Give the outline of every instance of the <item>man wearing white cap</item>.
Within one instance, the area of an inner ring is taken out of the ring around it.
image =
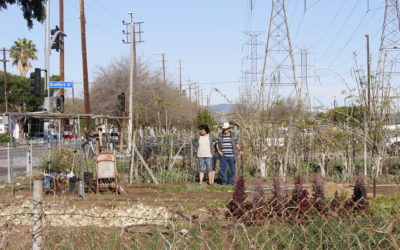
[[[231,131],[231,127],[229,122],[224,122],[222,128],[223,132],[218,135],[216,147],[218,154],[220,157],[220,169],[222,181],[222,185],[226,185],[229,184],[234,185],[235,173],[236,168],[235,166],[237,157],[241,152],[240,144],[237,137]],[[229,165],[230,172],[230,176],[228,181],[226,170],[227,165]]]

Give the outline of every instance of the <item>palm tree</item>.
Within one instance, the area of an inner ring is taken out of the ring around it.
[[[27,38],[18,39],[18,41],[15,41],[13,47],[12,45],[11,50],[10,57],[13,58],[12,66],[16,65],[21,75],[22,76],[26,76],[27,73],[31,67],[31,65],[30,61],[33,60],[37,59],[36,52],[37,52],[36,45],[30,40],[25,39]]]

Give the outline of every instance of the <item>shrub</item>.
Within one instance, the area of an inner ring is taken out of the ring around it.
[[[79,164],[80,160],[80,156],[70,149],[58,149],[53,151],[50,154],[50,158],[49,160],[47,155],[42,159],[41,170],[48,173],[68,173],[72,171],[76,173],[79,168],[77,167]],[[76,169],[71,169],[74,167]]]
[[[9,136],[6,134],[0,134],[0,143],[6,143],[10,142],[10,136]],[[15,142],[15,138],[14,137],[12,138],[13,142]]]

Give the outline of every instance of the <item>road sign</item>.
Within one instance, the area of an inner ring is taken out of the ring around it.
[[[73,82],[69,82],[55,81],[50,81],[49,84],[49,88],[73,88]]]

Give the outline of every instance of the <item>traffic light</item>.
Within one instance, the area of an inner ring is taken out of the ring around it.
[[[51,49],[55,49],[57,52],[61,49],[62,50],[64,50],[64,44],[63,39],[60,38],[66,36],[66,34],[60,31],[58,26],[55,26],[55,29],[51,29]]]
[[[121,112],[125,112],[125,93],[123,92],[119,94],[118,97],[118,108]]]
[[[41,69],[39,68],[35,68],[35,71],[31,73],[30,72],[30,77],[31,93],[36,95],[40,97],[42,96],[41,82]]]
[[[57,96],[56,99],[56,109],[57,111],[61,111],[62,110],[62,106],[63,102],[64,101],[62,96]]]

